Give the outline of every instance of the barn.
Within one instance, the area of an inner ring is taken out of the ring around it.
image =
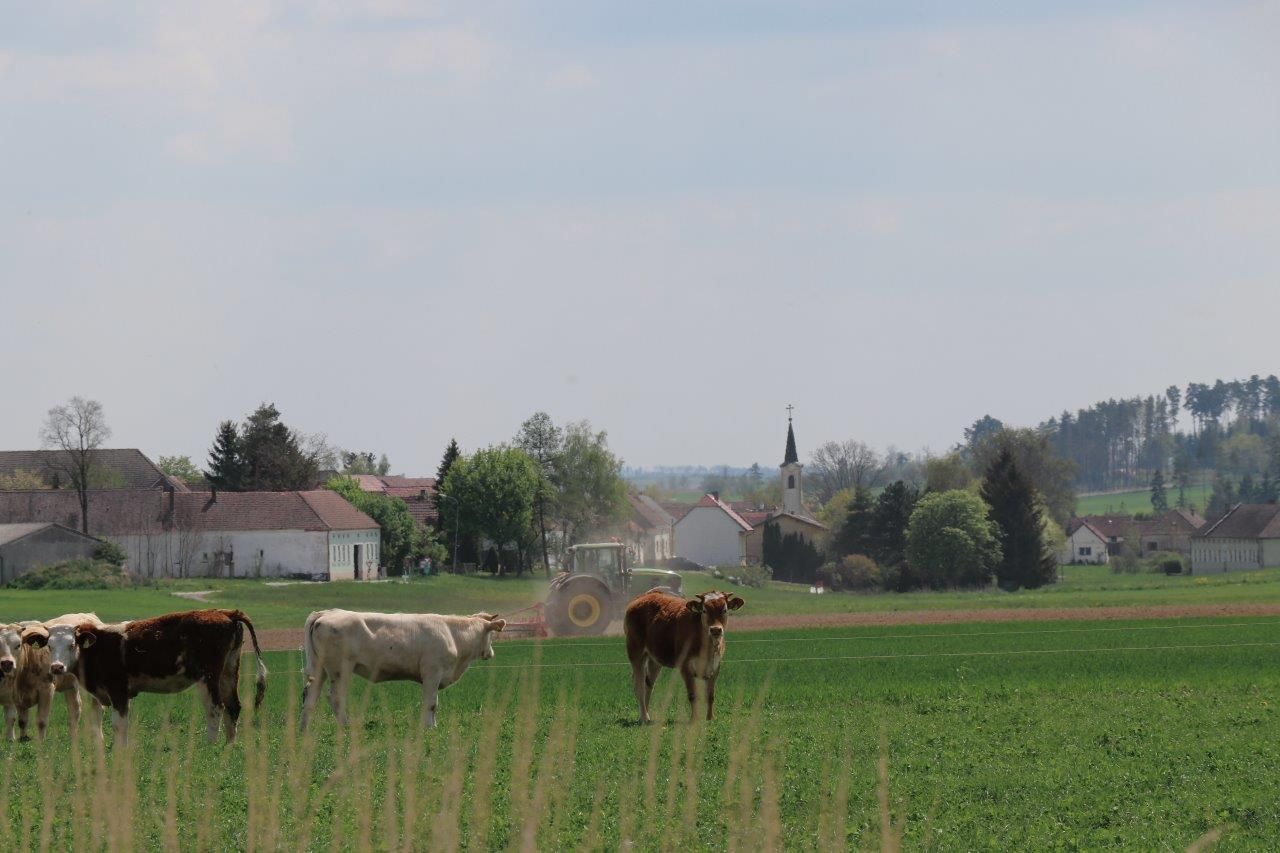
[[[0,587],[33,570],[77,558],[90,559],[101,541],[64,525],[50,522],[31,523],[0,524]]]

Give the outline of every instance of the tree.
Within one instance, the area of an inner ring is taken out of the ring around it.
[[[18,469],[7,475],[0,475],[0,491],[16,491],[45,490],[50,488],[49,484],[36,472],[23,469]]]
[[[209,454],[208,465],[205,475],[214,488],[229,491],[241,491],[245,489],[246,468],[242,453],[239,430],[235,422],[228,420],[220,424],[212,447]]]
[[[620,474],[622,463],[608,448],[605,431],[594,432],[587,420],[570,424],[565,428],[562,449],[555,460],[553,479],[557,492],[554,504],[556,518],[563,532],[565,544],[575,544],[580,536],[626,519],[629,508],[626,498],[626,485]]]
[[[94,471],[93,455],[111,435],[101,404],[93,400],[87,400],[77,396],[65,404],[49,410],[40,434],[43,447],[55,450],[47,464],[57,477],[63,478],[76,490],[80,507],[82,533],[89,534],[89,492]]]
[[[821,568],[823,560],[820,551],[801,535],[797,533],[782,534],[779,525],[775,523],[766,523],[762,535],[762,560],[772,571],[773,579],[795,582],[811,583],[815,580],[817,571]]]
[[[978,420],[971,426],[964,429],[965,446],[971,450],[975,448],[987,439],[1005,429],[1004,423],[988,414]]]
[[[355,474],[365,474],[385,476],[390,472],[390,464],[385,452],[376,458],[374,452],[362,451],[339,451],[337,455],[342,467],[342,473],[350,475]]]
[[[873,505],[870,491],[864,487],[855,487],[852,497],[847,506],[847,512],[841,525],[836,529],[831,541],[833,554],[837,559],[850,554],[870,555],[870,533]]]
[[[459,529],[476,539],[487,538],[499,549],[514,545],[518,549],[523,548],[532,527],[534,498],[538,485],[539,473],[536,463],[520,449],[499,445],[480,450],[468,457],[458,457],[450,466],[441,490],[455,499],[444,503],[439,510],[444,529],[452,529],[456,519]]]
[[[988,518],[986,503],[969,491],[953,490],[924,495],[917,504],[907,530],[907,557],[912,571],[923,584],[935,589],[976,587],[988,584],[1002,557],[997,525]]]
[[[1234,485],[1225,476],[1217,475],[1214,480],[1210,497],[1207,503],[1205,517],[1211,521],[1221,517],[1237,502],[1237,496]]]
[[[1164,477],[1161,469],[1157,469],[1152,476],[1150,487],[1150,499],[1154,511],[1158,513],[1165,512],[1168,508],[1168,500]]]
[[[877,497],[873,508],[869,529],[870,554],[882,567],[892,567],[902,564],[906,559],[907,529],[919,495],[918,490],[899,479],[886,487]]]
[[[925,462],[925,492],[942,492],[969,488],[975,479],[970,467],[960,455],[954,452],[940,457],[929,457]]]
[[[1074,465],[1056,452],[1045,434],[1031,429],[1015,429],[1005,428],[989,435],[973,447],[974,472],[979,475],[988,470],[998,456],[1006,450],[1011,453],[1022,476],[1026,478],[1038,493],[1052,518],[1061,525],[1065,525],[1074,514],[1076,502]]]
[[[523,422],[515,439],[516,446],[523,450],[537,465],[539,474],[534,510],[539,532],[540,549],[545,574],[550,577],[546,519],[556,495],[554,482],[559,457],[563,450],[563,432],[553,422],[547,413],[539,411]]]
[[[1020,472],[1011,450],[1006,448],[999,453],[988,468],[981,489],[981,496],[988,506],[988,518],[998,526],[1001,556],[996,568],[997,583],[1004,589],[1037,588],[1056,579],[1056,559],[1045,547],[1043,522],[1035,488]]]
[[[329,451],[323,441],[317,442],[294,431],[280,421],[280,413],[273,404],[263,403],[246,420],[240,435],[240,448],[245,467],[245,491],[288,491],[309,489],[315,484],[319,468],[319,459]],[[303,450],[304,441],[313,445],[309,452]]]
[[[809,480],[816,488],[817,496],[820,502],[827,502],[835,493],[845,489],[854,489],[860,486],[869,488],[880,484],[885,466],[885,460],[874,450],[862,442],[850,440],[842,442],[828,441],[817,448],[811,455],[809,469]]]
[[[194,463],[189,456],[162,456],[158,458],[157,466],[163,473],[188,483],[197,483],[203,480],[204,476]]]
[[[380,562],[389,574],[405,574],[411,565],[426,556],[439,566],[447,557],[444,547],[437,542],[433,531],[422,527],[415,522],[403,500],[385,494],[365,492],[353,478],[348,476],[336,476],[327,481],[326,487],[336,492],[358,509],[375,520],[381,529]]]

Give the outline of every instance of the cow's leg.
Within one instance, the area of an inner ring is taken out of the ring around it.
[[[646,709],[651,701],[653,691],[657,678],[661,672],[662,666],[657,660],[651,657],[646,658],[645,680],[646,692],[645,697]]]
[[[326,682],[326,674],[323,667],[317,667],[315,674],[307,673],[303,693],[301,727],[303,731],[307,729],[316,704],[319,698],[320,692]]]
[[[440,679],[438,674],[432,673],[425,677],[422,684],[422,725],[427,728],[436,728],[436,723],[438,698]]]
[[[17,718],[17,709],[13,706],[5,706],[5,713],[6,739],[11,742],[15,740],[15,725]]]
[[[48,720],[50,715],[54,693],[51,684],[41,689],[37,698],[37,733],[39,740],[43,741],[47,734]]]
[[[113,720],[115,736],[114,746],[117,748],[126,746],[128,742],[128,694],[122,690],[118,693],[111,696],[111,706],[113,713]]]
[[[206,741],[211,744],[216,740],[221,716],[216,685],[212,686],[206,682],[202,681],[197,684],[197,690],[204,706],[206,721]]]
[[[687,695],[690,706],[690,721],[696,720],[696,679],[692,672],[686,667],[682,667],[681,672],[685,683]]]
[[[346,708],[347,692],[349,686],[351,670],[344,665],[332,679],[329,691],[329,700],[340,726],[347,727],[348,721]]]
[[[222,713],[222,719],[227,744],[233,743],[237,733],[238,720],[242,709],[238,694],[241,647],[237,644],[232,650],[223,669],[219,685]]]
[[[68,690],[63,689],[63,694],[66,704],[71,736],[73,738],[77,735],[79,726],[79,720],[81,712],[81,702],[79,694],[78,687],[73,687]]]
[[[17,709],[18,723],[20,734],[18,739],[23,742],[31,740],[28,732],[30,707],[22,707]]]
[[[95,697],[91,695],[87,702],[87,706],[89,713],[89,725],[92,735],[100,746],[104,742],[105,720],[106,707]]]
[[[632,661],[633,681],[633,688],[637,699],[639,711],[639,723],[649,722],[648,707],[649,689],[645,661],[641,659]]]
[[[716,680],[718,675],[710,677],[706,681],[706,696],[707,706],[706,719],[709,721],[713,719],[713,710]]]

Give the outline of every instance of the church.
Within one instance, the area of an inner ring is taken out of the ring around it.
[[[782,490],[782,506],[765,510],[724,501],[715,493],[706,494],[676,522],[673,529],[675,554],[705,566],[726,566],[762,563],[765,529],[776,525],[780,537],[794,533],[821,549],[828,529],[805,511],[803,500],[803,466],[799,461],[792,420],[789,414],[784,459],[779,467]]]

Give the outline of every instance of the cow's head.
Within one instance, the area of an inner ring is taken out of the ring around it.
[[[687,600],[686,604],[689,611],[699,615],[703,627],[713,640],[723,639],[729,611],[737,610],[745,604],[744,600],[738,596],[716,591],[710,591]]]
[[[11,677],[16,670],[21,647],[23,630],[21,625],[11,624],[0,627],[0,680]]]
[[[482,613],[473,614],[473,617],[483,621],[482,651],[480,656],[482,660],[489,660],[494,657],[493,642],[494,635],[502,631],[506,624],[506,620],[499,618],[496,614]]]
[[[23,632],[23,642],[38,647],[47,647],[49,651],[49,672],[56,677],[74,671],[77,665],[80,649],[92,644],[94,638],[91,633],[94,626],[88,624],[81,626],[65,624],[35,626]],[[82,634],[81,629],[87,629],[90,634]]]

